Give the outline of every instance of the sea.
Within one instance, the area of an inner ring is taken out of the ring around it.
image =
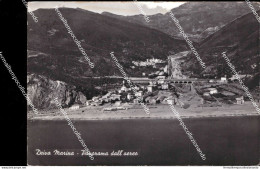
[[[90,160],[89,156],[84,153],[82,145],[68,124],[66,120],[28,120],[27,137],[28,135],[28,165],[80,166],[107,165],[134,166],[132,165],[164,166],[209,165],[222,166],[233,165],[231,166],[244,165],[255,165],[259,164],[260,156],[260,116],[236,116],[232,117],[187,118],[183,120],[188,129],[192,134],[197,144],[207,159],[203,160],[177,119],[133,119],[111,120],[74,120],[73,124],[80,133],[90,151],[95,153],[94,160]]]

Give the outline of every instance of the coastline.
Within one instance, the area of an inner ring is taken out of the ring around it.
[[[79,121],[89,121],[102,120],[131,120],[129,119],[136,120],[142,119],[159,120],[174,120],[178,118],[174,117],[129,117],[111,118],[99,118],[95,117],[97,118],[71,118],[72,121],[78,120]],[[225,114],[223,115],[214,115],[196,116],[183,116],[180,118],[187,119],[193,119],[206,118],[231,117],[242,117],[255,116],[259,116],[260,118],[260,115],[256,114]],[[60,117],[55,117],[57,118],[29,118],[28,120],[34,121],[37,120],[47,121],[50,120],[65,121],[65,119]]]
[[[174,114],[170,109],[169,105],[157,105],[150,107],[150,114],[146,114],[142,108],[129,108],[128,110],[110,111],[102,111],[102,107],[88,108],[84,107],[74,111],[64,110],[67,112],[68,116],[71,120],[85,121],[92,120],[124,120],[137,119],[135,120],[142,119],[152,119],[150,120],[159,119],[177,119]],[[176,109],[179,113],[181,118],[185,119],[208,118],[228,117],[255,116],[260,116],[254,109],[254,107],[248,102],[243,105],[236,105],[220,107],[203,107],[205,108],[197,107],[191,107],[187,109],[183,109],[177,106]],[[34,116],[28,117],[28,120],[65,120],[64,116],[59,112],[51,113]]]

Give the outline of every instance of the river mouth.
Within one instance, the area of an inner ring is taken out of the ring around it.
[[[142,119],[100,120],[72,120],[75,126],[81,135],[91,152],[96,152],[95,158],[92,162],[87,155],[82,155],[82,146],[65,120],[28,120],[28,165],[89,165],[221,165],[258,165],[260,155],[259,151],[260,139],[260,116],[238,116],[236,117],[222,117],[194,118],[184,119],[183,121],[192,134],[201,150],[206,156],[206,161],[202,160],[199,154],[180,125],[177,119]],[[50,152],[52,155],[37,155],[37,151]],[[57,151],[67,153],[67,155],[57,155]],[[74,152],[74,155],[68,155],[68,152]],[[132,153],[132,155],[124,155],[124,153]]]

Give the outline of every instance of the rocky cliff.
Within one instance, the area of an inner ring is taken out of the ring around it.
[[[40,75],[33,74],[29,74],[28,76],[27,74],[27,92],[29,96],[29,97],[36,108],[40,110],[45,109],[53,109],[58,107],[56,105],[53,99],[57,97],[60,103],[63,107],[68,107],[74,104],[83,104],[86,102],[86,98],[82,92],[78,91],[77,91],[75,86],[69,85],[64,82],[51,80],[44,76]]]

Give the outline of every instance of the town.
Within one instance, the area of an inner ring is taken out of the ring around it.
[[[116,87],[110,90],[104,95],[95,96],[91,99],[87,100],[85,104],[75,104],[70,107],[69,110],[76,110],[85,107],[98,107],[102,106],[102,111],[112,111],[132,109],[136,108],[140,109],[140,103],[142,102],[149,106],[156,105],[164,105],[171,104],[184,109],[188,109],[191,105],[195,105],[198,107],[222,107],[223,105],[244,104],[245,100],[249,100],[244,91],[236,81],[237,79],[233,76],[229,78],[225,76],[218,79],[207,79],[189,78],[183,75],[175,58],[168,62],[168,65],[162,66],[156,71],[147,75],[143,73],[143,77],[132,77],[128,79],[133,83],[135,89],[134,92],[125,79],[122,78],[122,82],[120,87]],[[153,63],[166,63],[161,60],[152,58],[154,59],[147,59],[146,66],[152,64],[157,65]],[[143,62],[132,62],[136,65],[142,65]],[[255,96],[256,97],[259,103],[259,96]],[[238,75],[242,78],[246,75]]]

